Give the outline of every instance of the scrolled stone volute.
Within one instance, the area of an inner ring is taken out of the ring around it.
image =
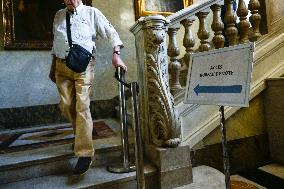
[[[168,22],[162,15],[155,15],[154,16],[150,16],[140,19],[131,30],[135,34],[138,65],[139,76],[138,81],[140,89],[140,99],[141,125],[144,131],[144,137],[145,143],[152,144],[158,147],[177,147],[181,141],[181,124],[178,115],[174,106],[174,101],[170,92],[168,76],[168,65],[166,39],[166,33]]]
[[[146,35],[148,39],[147,43],[144,44],[146,44],[146,48],[145,49],[146,53],[150,54],[156,50],[159,46],[160,44],[164,42],[166,33],[164,30],[154,30],[151,28],[152,29],[147,29],[145,32]]]

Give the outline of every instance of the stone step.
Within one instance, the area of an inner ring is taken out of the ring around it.
[[[23,180],[50,175],[66,173],[70,172],[74,166],[77,160],[74,156],[72,148],[72,144],[62,144],[64,145],[47,146],[43,148],[39,148],[20,151],[2,154],[0,156],[0,184],[8,183]],[[105,166],[113,162],[122,161],[122,158],[116,159],[121,156],[121,143],[119,122],[117,120],[109,119],[108,120],[104,120],[110,128],[111,127],[116,134],[112,137],[94,140],[95,156],[95,160],[93,166]],[[130,146],[132,150],[133,139],[131,129],[129,133]]]
[[[86,188],[105,189],[137,189],[136,178],[136,172],[124,173],[116,174],[118,173],[111,173],[106,170],[105,166],[95,166],[88,171],[85,175],[81,176],[73,176],[69,174],[59,174],[41,177],[34,178],[26,180],[16,182],[8,183],[0,185],[1,189],[53,189],[73,189],[75,188],[80,189]],[[150,188],[152,189],[156,188],[155,185],[155,181],[157,181],[156,174],[156,169],[152,166],[147,163],[144,167],[144,171],[146,183],[146,188]]]
[[[193,178],[193,182],[190,184],[179,187],[173,188],[176,189],[225,189],[225,177],[223,173],[214,168],[208,166],[202,165],[201,166],[193,167],[192,170]]]
[[[255,186],[255,188],[260,189],[283,189],[284,187],[284,166],[279,164],[268,164],[257,169],[245,171],[244,173],[240,173],[235,175],[230,176],[232,181],[237,181],[250,184],[251,185]]]
[[[225,189],[225,177],[223,173],[211,167],[206,166],[201,166],[195,167],[192,169],[193,175],[193,183],[184,186],[173,188],[176,189]],[[281,185],[267,187],[260,184],[255,181],[253,181],[240,175],[236,174],[237,175],[232,175],[230,179],[231,181],[231,188],[234,189],[242,189],[240,188],[247,189],[282,189],[284,188],[284,184],[280,183],[278,179],[277,183]],[[258,169],[255,170],[261,170],[283,180],[284,183],[284,167],[283,165],[275,164],[270,164],[258,168]],[[266,182],[269,182],[268,178],[263,177],[262,180],[266,180]]]
[[[276,164],[270,164],[257,168],[259,169],[266,172],[276,176],[282,179],[284,179],[284,165]]]

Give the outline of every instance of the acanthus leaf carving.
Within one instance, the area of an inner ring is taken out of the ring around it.
[[[181,143],[180,134],[180,121],[175,110],[173,97],[170,93],[169,89],[167,64],[165,40],[165,30],[157,27],[158,28],[148,28],[145,32],[145,41],[146,47],[145,49],[146,53],[145,62],[147,69],[147,79],[148,101],[148,106],[149,116],[148,123],[150,134],[150,139],[153,144],[160,147],[176,147]]]

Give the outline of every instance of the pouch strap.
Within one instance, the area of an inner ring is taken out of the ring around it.
[[[70,15],[68,11],[66,11],[66,26],[67,34],[68,42],[70,49],[72,46],[72,42],[71,31],[70,16]]]

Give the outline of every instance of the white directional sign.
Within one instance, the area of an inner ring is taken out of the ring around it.
[[[186,94],[184,103],[199,104],[204,104],[223,105],[234,106],[247,107],[249,102],[250,86],[253,59],[254,43],[249,43],[240,45],[200,53],[192,54],[189,68],[187,86]]]

